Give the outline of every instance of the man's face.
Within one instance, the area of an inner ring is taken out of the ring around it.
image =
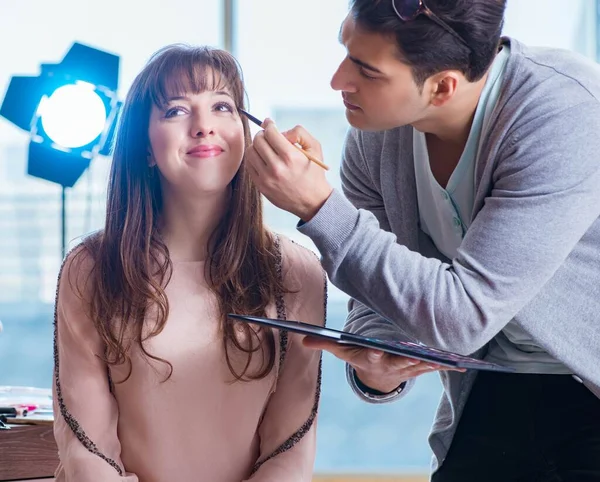
[[[415,123],[422,119],[429,104],[429,98],[425,90],[421,92],[414,80],[411,68],[399,60],[395,38],[365,31],[349,15],[343,23],[340,33],[340,42],[346,47],[347,53],[331,80],[332,89],[341,91],[348,121],[352,126],[362,130],[371,131],[385,130]]]

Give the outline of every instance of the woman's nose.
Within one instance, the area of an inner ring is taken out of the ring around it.
[[[210,115],[204,114],[196,114],[194,118],[192,125],[191,133],[192,137],[203,137],[215,134],[214,133],[214,123]]]

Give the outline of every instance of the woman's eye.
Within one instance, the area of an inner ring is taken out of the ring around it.
[[[185,113],[183,109],[180,107],[174,107],[169,109],[168,109],[165,114],[165,118],[169,118],[181,115]]]
[[[219,111],[220,112],[233,112],[233,107],[229,104],[225,102],[220,102],[215,105],[215,110]]]

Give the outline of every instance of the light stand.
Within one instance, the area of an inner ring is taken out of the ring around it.
[[[27,174],[61,185],[60,223],[61,227],[61,252],[63,259],[66,253],[66,188],[73,186],[89,166],[92,159],[97,155],[109,155],[118,113],[122,104],[117,97],[119,56],[75,42],[66,54],[62,61],[56,64],[41,64],[41,73],[37,76],[13,76],[9,85],[0,109],[0,114],[18,127],[30,133],[27,169]]]

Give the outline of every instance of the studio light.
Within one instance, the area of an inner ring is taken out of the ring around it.
[[[89,166],[92,159],[97,155],[108,155],[114,134],[116,121],[121,104],[117,96],[119,69],[119,56],[75,42],[61,61],[55,64],[41,64],[41,71],[39,76],[12,76],[0,109],[0,114],[18,127],[30,133],[27,167],[27,174],[58,184],[62,186],[61,197],[62,241],[63,255],[65,250],[65,189],[73,186]]]
[[[99,95],[95,93],[91,84],[83,83],[77,83],[60,87],[48,98],[44,98],[38,109],[43,129],[51,140],[58,146],[63,146],[67,148],[78,148],[90,143],[100,135],[104,129],[107,117],[106,108]]]

